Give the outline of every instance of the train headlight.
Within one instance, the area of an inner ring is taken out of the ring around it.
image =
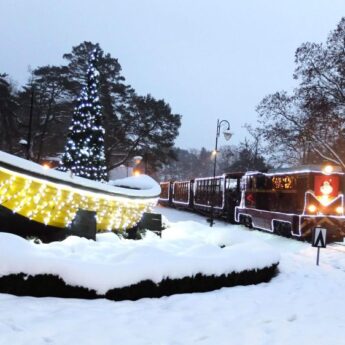
[[[331,165],[326,165],[322,170],[324,174],[331,174],[333,171],[333,166]]]
[[[343,214],[344,210],[344,209],[342,206],[338,206],[336,209],[336,213],[339,214]]]
[[[312,204],[308,206],[308,211],[312,213],[315,213],[317,209],[315,205]]]
[[[328,195],[324,195],[319,198],[320,203],[324,206],[327,206],[330,202],[330,197],[329,199]]]

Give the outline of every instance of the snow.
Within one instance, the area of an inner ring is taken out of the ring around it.
[[[158,207],[157,211],[162,211],[173,226],[166,232],[167,242],[173,228],[177,231],[174,241],[194,243],[202,239],[204,245],[228,240],[227,233],[236,238],[238,244],[250,241],[259,241],[274,247],[280,254],[279,274],[271,282],[250,286],[238,286],[205,293],[185,294],[155,299],[142,299],[134,302],[128,301],[116,302],[105,300],[88,300],[22,297],[0,294],[0,344],[57,344],[61,345],[74,343],[87,344],[124,344],[128,345],[141,344],[187,345],[191,344],[224,345],[289,345],[293,344],[334,345],[344,345],[345,303],[343,295],[345,290],[345,250],[331,246],[321,250],[320,266],[316,266],[316,250],[308,244],[258,231],[250,231],[238,225],[230,225],[217,221],[213,229],[198,232],[193,230],[188,234],[182,230],[177,230],[184,226],[189,229],[192,221],[204,225],[206,219],[192,214]],[[101,243],[108,242],[108,238],[101,238]]]
[[[156,181],[149,176],[142,174],[144,175],[133,176],[115,180],[110,180],[108,183],[113,186],[133,188],[143,190],[151,190],[151,192],[155,195],[159,195],[161,191],[160,186]]]
[[[61,277],[68,284],[74,286],[81,286],[95,290],[99,294],[104,294],[112,288],[119,288],[135,284],[147,279],[157,283],[168,277],[172,279],[177,279],[202,273],[209,276],[213,274],[217,276],[234,272],[240,272],[244,270],[268,267],[279,262],[279,255],[267,245],[258,241],[244,241],[238,238],[233,238],[230,233],[215,229],[213,236],[208,237],[209,230],[207,226],[196,222],[182,222],[173,225],[163,232],[162,239],[150,232],[143,240],[139,241],[120,239],[113,233],[97,234],[97,242],[72,236],[61,242],[53,242],[49,244],[37,244],[8,233],[0,233],[0,276],[21,273],[35,275],[47,273]],[[220,245],[228,245],[221,249]]]
[[[28,172],[40,174],[43,177],[48,177],[57,179],[63,182],[67,182],[72,183],[81,187],[88,187],[103,192],[118,194],[125,196],[150,197],[158,197],[160,193],[160,187],[158,183],[152,179],[145,179],[144,183],[137,184],[143,188],[139,190],[119,187],[76,176],[71,176],[69,172],[63,172],[51,169],[45,169],[43,166],[16,156],[0,151],[0,167],[2,162],[14,167],[24,169]],[[120,184],[129,186],[131,178],[135,181],[131,183],[134,185],[142,179],[134,177],[125,178],[126,182],[123,184],[120,182]]]

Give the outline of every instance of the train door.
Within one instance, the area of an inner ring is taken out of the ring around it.
[[[226,217],[229,222],[234,223],[235,221],[234,214],[236,205],[237,206],[239,206],[241,198],[240,181],[240,177],[226,176],[225,181],[225,205],[224,210]]]

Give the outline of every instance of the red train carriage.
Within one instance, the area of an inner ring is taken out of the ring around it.
[[[286,236],[290,236],[298,238],[309,239],[313,228],[318,227],[328,228],[328,240],[342,240],[345,234],[344,197],[343,193],[344,187],[344,174],[339,167],[303,166],[298,168],[274,170],[267,173],[251,172],[246,173],[242,179],[241,186],[241,204],[235,208],[235,220],[249,227],[254,227]]]

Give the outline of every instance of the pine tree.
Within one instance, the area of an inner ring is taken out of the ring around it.
[[[69,129],[70,131],[68,135],[64,153],[61,160],[59,170],[66,171],[70,170],[73,174],[90,179],[104,182],[107,178],[107,173],[105,157],[104,137],[105,133],[103,126],[103,116],[101,112],[101,107],[98,95],[98,72],[96,68],[96,64],[99,53],[96,48],[91,54],[87,74],[86,86],[82,90],[73,114],[72,123]]]

